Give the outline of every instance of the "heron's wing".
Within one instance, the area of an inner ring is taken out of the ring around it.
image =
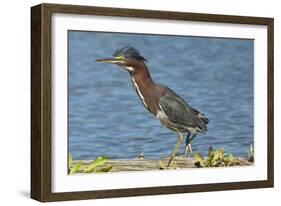
[[[207,130],[206,123],[198,116],[200,115],[204,116],[199,112],[191,107],[183,100],[177,96],[173,96],[168,95],[160,97],[159,106],[161,110],[170,121],[174,123],[178,124],[182,126],[190,126],[196,128],[196,127],[203,131],[203,132]]]
[[[210,123],[209,122],[209,120],[204,114],[197,110],[193,108],[191,109],[194,110],[194,111],[199,118],[206,124]]]
[[[161,96],[160,99],[159,104],[160,108],[162,111],[170,121],[183,125],[186,125],[195,126],[196,121],[195,121],[193,117],[195,116],[191,108],[183,101],[179,98],[174,96]]]

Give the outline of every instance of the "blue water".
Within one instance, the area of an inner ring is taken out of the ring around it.
[[[155,81],[167,85],[188,102],[192,106],[204,113],[210,119],[207,135],[198,135],[192,142],[193,150],[205,154],[209,146],[218,147],[223,147],[225,151],[238,155],[245,156],[253,139],[253,50],[254,44],[253,40],[239,39],[214,38],[127,34],[92,32],[69,31],[69,151],[75,159],[92,159],[101,155],[106,155],[113,159],[134,158],[143,151],[146,158],[156,158],[169,155],[174,147],[177,139],[177,134],[162,126],[158,120],[144,108],[131,83],[128,73],[112,64],[95,62],[97,58],[109,57],[118,48],[128,45],[135,46],[148,61],[147,65]],[[184,153],[184,142],[179,149],[179,155]]]

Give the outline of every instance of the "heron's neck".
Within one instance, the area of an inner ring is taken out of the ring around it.
[[[134,72],[131,75],[132,80],[140,87],[138,88],[144,89],[148,89],[154,85],[154,83],[152,79],[149,71],[145,64],[140,68],[134,68]]]
[[[149,71],[146,66],[144,67],[138,68],[134,68],[134,72],[132,74],[131,72],[131,77],[132,83],[134,87],[144,106],[151,112],[152,112],[151,104],[150,104],[149,100],[152,94],[155,87],[155,84],[152,79]]]

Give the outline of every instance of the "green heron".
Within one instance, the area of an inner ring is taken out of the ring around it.
[[[192,153],[192,149],[190,143],[198,133],[206,133],[207,129],[208,120],[204,115],[204,114],[193,108],[185,101],[173,91],[165,85],[155,83],[152,79],[149,71],[145,63],[146,59],[142,56],[138,50],[132,47],[127,46],[115,51],[111,58],[97,59],[98,62],[109,62],[117,65],[129,72],[131,79],[133,85],[145,108],[150,112],[158,119],[159,119],[162,125],[178,133],[178,140],[169,160],[168,167],[173,159],[175,158],[178,148],[182,141],[183,137],[182,133],[187,133],[185,149],[185,156],[188,156],[188,152]]]

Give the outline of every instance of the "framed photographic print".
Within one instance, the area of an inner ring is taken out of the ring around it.
[[[129,9],[49,4],[41,4],[31,8],[31,169],[31,197],[42,202],[68,200],[196,192],[273,187],[274,172],[273,153],[273,18],[268,18]]]

